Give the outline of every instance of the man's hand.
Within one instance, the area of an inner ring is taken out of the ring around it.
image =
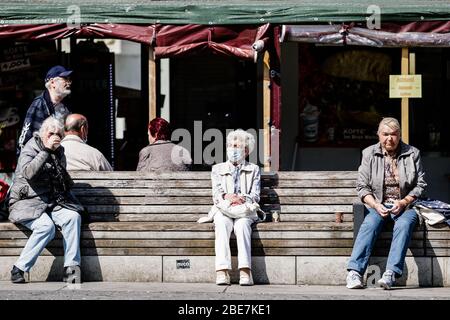
[[[404,200],[395,200],[394,202],[394,206],[392,207],[391,212],[395,215],[399,214],[400,213],[404,210],[407,205]]]
[[[57,135],[56,134],[51,136],[44,142],[43,141],[44,146],[49,149],[53,151],[57,149],[60,146],[61,142],[61,138]]]
[[[390,209],[387,209],[384,205],[380,203],[376,203],[373,208],[384,218],[387,217],[390,212]]]

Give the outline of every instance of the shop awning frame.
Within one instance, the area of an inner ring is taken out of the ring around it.
[[[281,43],[290,41],[297,42],[333,45],[349,45],[358,46],[381,47],[450,47],[450,24],[446,21],[442,21],[441,23],[429,25],[428,28],[423,24],[410,25],[407,27],[401,25],[389,24],[383,29],[377,30],[351,24],[331,25],[283,25],[280,38]],[[414,31],[403,31],[405,30],[412,30]],[[414,30],[423,30],[419,32]]]

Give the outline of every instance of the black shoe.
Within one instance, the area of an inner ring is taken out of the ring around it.
[[[11,271],[11,279],[12,283],[24,283],[26,282],[24,276],[24,271],[21,270],[14,265],[12,270]]]
[[[70,266],[64,268],[64,274],[63,281],[67,283],[81,283],[81,270],[79,266]]]

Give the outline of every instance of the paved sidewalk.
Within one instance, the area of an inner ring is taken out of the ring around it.
[[[0,281],[0,300],[245,300],[387,300],[450,300],[450,287],[440,288],[399,287],[389,291],[378,288],[370,288],[355,290],[350,290],[342,286],[307,286],[285,285],[256,285],[252,287],[242,287],[238,285],[226,286],[218,286],[214,284],[196,283],[149,283],[109,282],[87,282],[80,285],[68,285],[61,282],[35,282],[24,284],[15,284],[5,281]]]

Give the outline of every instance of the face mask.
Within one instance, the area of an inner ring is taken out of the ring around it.
[[[244,158],[244,156],[243,149],[237,148],[227,148],[227,156],[230,161],[234,163],[239,162]]]

